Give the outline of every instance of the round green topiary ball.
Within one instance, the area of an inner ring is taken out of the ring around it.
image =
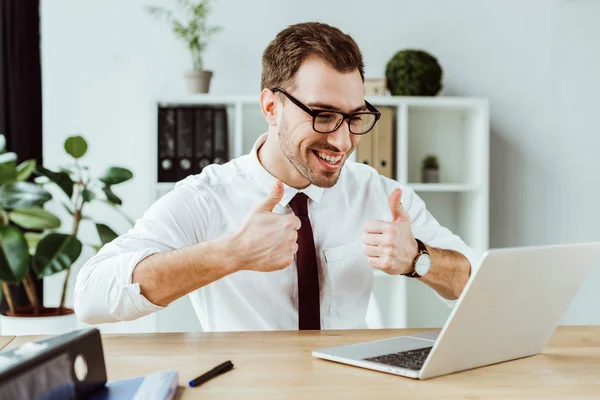
[[[434,96],[438,94],[442,87],[442,69],[436,58],[427,52],[420,50],[404,50],[396,53],[388,62],[386,68],[386,75],[387,85],[392,95],[407,96]]]

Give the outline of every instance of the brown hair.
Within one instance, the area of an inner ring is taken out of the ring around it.
[[[358,69],[364,82],[364,66],[361,52],[355,41],[348,35],[336,28],[324,23],[312,22],[293,24],[277,34],[264,51],[262,59],[261,89],[286,86],[292,83],[295,76],[303,61],[310,56],[317,56],[339,72],[351,72]]]

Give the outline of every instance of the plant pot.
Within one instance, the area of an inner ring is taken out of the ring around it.
[[[0,316],[0,331],[2,335],[54,335],[66,333],[73,331],[77,329],[77,319],[72,309],[67,308],[63,308],[63,312],[59,314],[59,307],[50,308],[42,307],[37,315],[34,315],[32,307],[28,306],[29,307],[17,308],[17,312],[13,314],[8,311],[4,314]]]
[[[213,73],[212,71],[202,70],[193,70],[185,72],[185,76],[189,93],[208,93],[209,91],[210,83]]]
[[[439,183],[439,170],[437,169],[423,169],[422,172],[422,179],[423,183]]]

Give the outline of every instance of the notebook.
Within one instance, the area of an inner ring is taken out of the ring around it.
[[[93,400],[119,400],[123,399],[144,400],[169,400],[173,399],[177,391],[179,379],[177,371],[173,370],[169,370],[155,373],[126,380],[108,381],[103,389],[98,390],[88,399]]]

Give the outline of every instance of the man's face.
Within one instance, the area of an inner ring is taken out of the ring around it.
[[[342,166],[359,142],[360,135],[351,134],[346,120],[335,132],[327,134],[318,133],[313,129],[313,118],[286,98],[278,135],[281,149],[284,155],[304,178],[314,185],[326,188],[334,186],[339,177]],[[365,106],[363,83],[358,69],[350,73],[340,73],[317,58],[309,58],[302,64],[295,78],[294,87],[289,89],[290,94],[311,108],[341,111],[349,113]]]

